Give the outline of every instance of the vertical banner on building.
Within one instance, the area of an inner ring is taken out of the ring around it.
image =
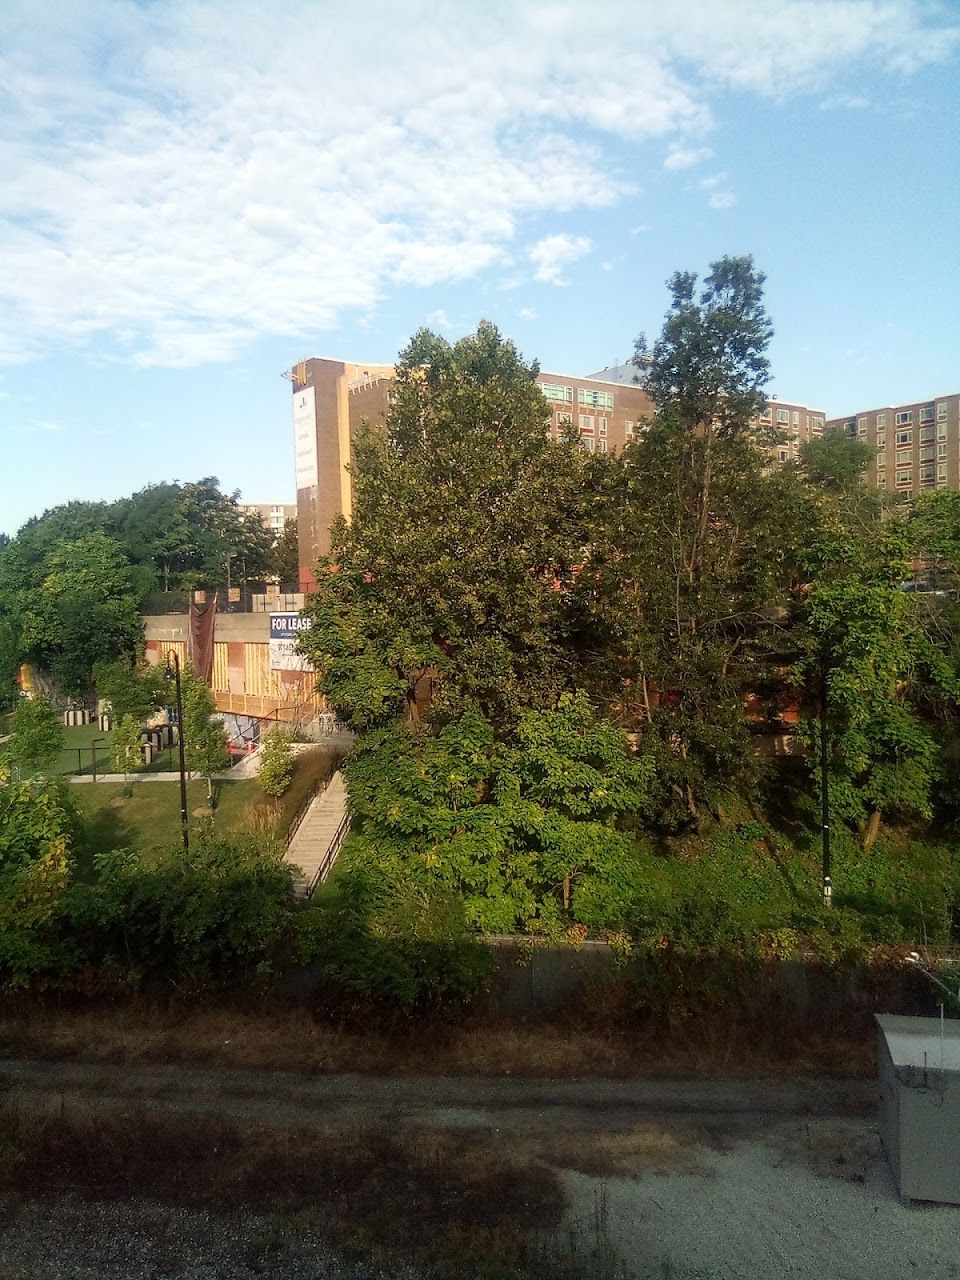
[[[318,465],[316,431],[316,399],[314,386],[294,390],[293,399],[296,486],[299,490],[318,486]]]
[[[308,660],[296,650],[296,645],[299,635],[311,628],[313,620],[298,613],[278,613],[269,615],[270,623],[270,666],[272,670],[299,671],[308,671],[312,669]]]

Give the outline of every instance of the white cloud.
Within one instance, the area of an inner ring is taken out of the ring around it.
[[[429,313],[426,317],[426,325],[430,328],[436,331],[449,331],[456,327],[444,308],[439,308]]]
[[[63,340],[86,344],[102,358],[181,365],[233,359],[255,336],[279,336],[301,348],[349,312],[363,320],[391,290],[513,272],[508,259],[535,220],[612,205],[633,189],[606,148],[623,140],[665,148],[669,170],[704,161],[713,93],[732,90],[768,97],[845,90],[857,65],[903,74],[952,56],[959,33],[923,0],[678,0],[608,0],[591,11],[590,40],[583,40],[583,10],[575,3],[495,0],[469,9],[469,39],[464,39],[464,7],[455,0],[289,1],[280,22],[268,0],[165,0],[162,5],[120,0],[5,0],[0,18],[0,363],[18,363]]]
[[[592,247],[591,241],[587,237],[562,234],[554,234],[544,238],[535,244],[529,251],[529,258],[535,269],[535,277],[538,281],[559,286],[567,283],[562,272],[564,268],[589,253]]]
[[[715,191],[710,196],[708,200],[709,207],[716,210],[723,210],[734,206],[737,202],[737,198],[731,191]]]
[[[631,228],[630,232],[631,236],[638,236],[647,233],[652,229],[650,225],[646,224],[638,224]]]
[[[524,307],[519,309],[518,314],[519,318],[530,321],[537,319],[538,313],[535,308]]]
[[[677,147],[670,151],[664,161],[664,167],[669,170],[683,170],[694,166],[712,157],[714,152],[709,148],[703,147],[699,148]]]

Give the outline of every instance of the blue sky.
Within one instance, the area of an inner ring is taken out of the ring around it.
[[[960,128],[960,5],[953,0],[517,0],[291,0],[281,8],[261,0],[7,0],[0,13],[0,529],[13,533],[27,517],[71,498],[114,498],[156,481],[213,475],[251,500],[293,500],[290,390],[279,374],[304,355],[388,362],[424,322],[454,339],[486,315],[546,369],[584,374],[628,357],[637,332],[657,333],[668,300],[664,281],[674,269],[702,270],[722,253],[751,253],[768,278],[767,302],[775,327],[771,392],[837,413],[960,391]]]

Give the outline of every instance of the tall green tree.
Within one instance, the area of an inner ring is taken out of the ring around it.
[[[762,388],[768,374],[766,348],[772,331],[763,304],[763,277],[748,258],[725,258],[713,264],[701,287],[692,273],[678,273],[669,282],[672,299],[660,338],[651,347],[642,336],[637,345],[638,378],[652,397],[656,413],[643,437],[613,467],[595,505],[596,523],[576,594],[580,611],[578,642],[588,685],[622,726],[635,733],[657,760],[661,820],[671,826],[698,820],[703,804],[715,809],[726,791],[749,784],[756,773],[744,713],[745,695],[783,643],[778,614],[796,571],[796,549],[805,522],[797,477],[771,472],[758,448],[756,420],[765,402]]]
[[[90,683],[95,662],[134,655],[142,640],[142,621],[126,555],[118,541],[104,533],[91,533],[71,542],[62,542],[43,560],[44,576],[39,588],[24,601],[21,622],[25,652],[42,667],[50,671],[61,690],[69,695],[84,693]]]
[[[958,694],[957,668],[931,622],[931,615],[923,600],[902,590],[910,547],[909,523],[901,519],[865,523],[840,502],[822,505],[818,522],[811,526],[803,553],[808,584],[797,598],[794,636],[801,652],[792,673],[806,693],[810,744],[814,745],[822,691],[826,690],[831,808],[834,814],[859,830],[864,848],[874,843],[884,815],[931,817],[936,785],[941,774],[940,749],[935,729],[924,710],[932,694],[955,704]],[[812,748],[810,758],[816,789],[822,786],[819,756]]]
[[[569,586],[584,554],[587,502],[585,457],[573,443],[552,445],[547,436],[547,408],[535,372],[491,324],[483,322],[476,333],[452,345],[426,330],[416,335],[400,359],[385,428],[362,431],[355,445],[353,518],[334,525],[332,553],[317,566],[318,589],[307,608],[314,624],[300,643],[320,673],[320,689],[352,728],[364,730],[404,714],[416,721],[425,711],[424,691],[432,683],[431,715],[450,718],[474,706],[499,726],[510,726],[527,706],[551,706],[572,681],[567,641]]]
[[[197,675],[191,666],[187,664],[182,673],[183,722],[180,731],[183,735],[186,764],[189,771],[198,773],[207,780],[208,802],[212,803],[214,797],[213,776],[231,766],[224,725],[215,718],[215,701],[211,690]]]

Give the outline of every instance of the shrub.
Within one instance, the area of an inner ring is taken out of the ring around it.
[[[292,739],[290,733],[278,726],[274,728],[267,734],[260,750],[259,784],[266,795],[275,798],[280,798],[288,789],[292,781],[294,770],[294,755],[291,745]]]

